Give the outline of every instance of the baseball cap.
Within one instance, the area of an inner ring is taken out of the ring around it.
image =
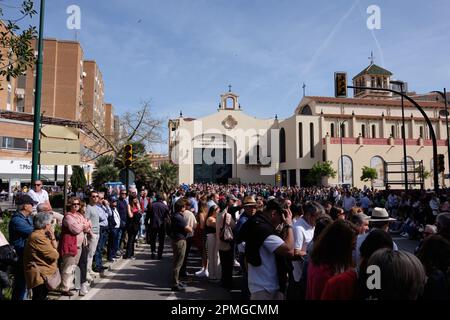
[[[37,205],[39,203],[33,199],[30,195],[26,194],[22,195],[21,195],[16,202],[16,204],[20,205],[27,204]]]

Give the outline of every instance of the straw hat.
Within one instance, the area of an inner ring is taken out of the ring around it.
[[[396,221],[396,219],[392,218],[390,218],[388,213],[386,209],[385,208],[375,207],[372,211],[372,215],[369,221],[371,222],[382,221]]]

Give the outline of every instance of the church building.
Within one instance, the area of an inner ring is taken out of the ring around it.
[[[187,118],[182,115],[177,119],[169,120],[169,155],[174,163],[179,164],[179,183],[213,182],[222,183],[263,183],[307,186],[315,184],[307,177],[315,162],[330,161],[336,173],[335,178],[329,177],[322,182],[329,185],[344,184],[357,187],[370,186],[370,182],[362,182],[360,178],[364,166],[375,168],[378,176],[374,183],[374,188],[384,188],[387,180],[393,184],[404,182],[403,165],[402,113],[402,102],[400,97],[389,92],[374,90],[354,89],[353,98],[343,98],[312,96],[304,96],[295,109],[293,115],[286,119],[258,119],[244,113],[239,104],[239,96],[230,90],[223,94],[217,112],[199,119]],[[433,172],[432,144],[429,129],[422,115],[411,103],[405,100],[404,104],[408,181],[411,188],[419,188],[422,182],[425,188],[432,187],[432,174],[428,176],[418,172],[420,167],[426,172]],[[438,153],[447,158],[447,131],[445,127],[444,106],[443,100],[436,94],[419,94],[408,92],[409,96],[417,101],[430,119],[437,139]],[[392,72],[372,63],[353,78],[353,86],[379,88],[392,88],[399,83],[392,80]],[[403,185],[390,185],[394,188],[403,188]],[[439,184],[444,185],[444,175]]]

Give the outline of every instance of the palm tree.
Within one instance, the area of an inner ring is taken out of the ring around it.
[[[157,190],[164,192],[168,192],[176,186],[178,178],[178,167],[171,163],[167,162],[161,164],[156,173],[154,177],[154,185]]]
[[[105,183],[109,181],[117,181],[119,176],[119,171],[114,165],[114,157],[111,155],[106,155],[98,158],[95,164],[95,170],[93,173],[93,184],[95,188],[99,188]]]

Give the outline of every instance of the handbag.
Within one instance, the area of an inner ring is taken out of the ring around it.
[[[58,268],[56,269],[55,273],[48,277],[44,276],[40,271],[39,267],[37,266],[35,262],[31,263],[36,267],[44,280],[44,282],[48,290],[52,291],[57,290],[61,283],[61,276],[60,272]]]
[[[222,227],[220,231],[219,237],[221,241],[223,241],[229,243],[233,242],[234,238],[233,233],[233,231],[230,225],[226,224],[225,225],[226,215],[228,213],[225,213],[224,217],[223,215]]]

